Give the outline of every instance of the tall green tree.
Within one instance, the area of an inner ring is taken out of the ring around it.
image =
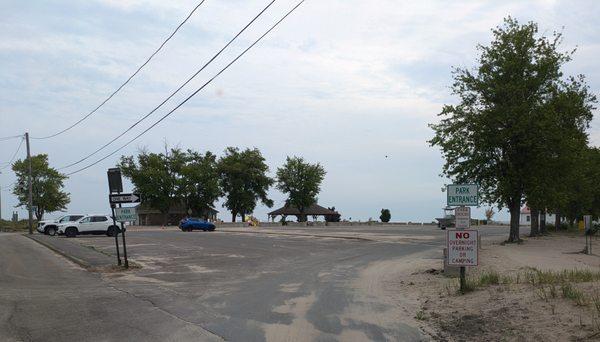
[[[238,215],[242,217],[253,212],[259,200],[268,207],[272,207],[273,201],[267,197],[267,193],[270,187],[274,182],[267,174],[269,170],[264,158],[258,149],[246,149],[241,152],[239,148],[229,147],[225,150],[224,156],[219,159],[218,168],[221,189],[225,197],[225,203],[222,205],[232,212],[232,222],[235,222]]]
[[[381,209],[381,213],[380,218],[381,222],[387,223],[388,222],[391,220],[391,214],[389,209]]]
[[[583,76],[556,81],[552,86],[540,111],[533,113],[534,119],[531,123],[531,130],[536,132],[537,139],[532,140],[530,151],[533,157],[528,164],[529,170],[526,175],[524,196],[532,212],[531,232],[532,236],[545,232],[545,222],[540,220],[538,229],[538,214],[544,215],[547,209],[554,211],[559,218],[567,202],[572,195],[579,196],[572,190],[581,184],[580,178],[586,171],[581,167],[588,162],[588,136],[587,129],[592,118],[596,97],[590,91],[584,80]]]
[[[302,157],[286,157],[286,163],[277,170],[277,188],[288,196],[286,201],[286,205],[290,205],[295,207],[300,211],[299,221],[302,222],[306,221],[305,209],[317,202],[317,196],[320,191],[320,187],[326,173],[323,167],[319,164],[312,164],[305,162]]]
[[[145,151],[140,151],[136,158],[133,156],[122,156],[119,164],[117,165],[121,170],[124,176],[131,180],[135,188],[135,191],[141,194],[143,203],[148,205],[153,208],[158,210],[164,215],[163,223],[168,224],[168,215],[171,207],[179,204],[183,201],[181,175],[181,171],[186,162],[186,153],[178,148],[169,149],[165,147],[165,152],[161,153],[152,153]]]
[[[494,38],[489,46],[479,45],[478,67],[474,70],[459,67],[455,70],[452,91],[458,98],[458,104],[443,106],[440,123],[430,125],[436,135],[430,140],[431,146],[439,146],[445,159],[443,173],[457,183],[479,183],[483,201],[501,208],[506,207],[510,210],[511,220],[508,242],[519,241],[519,224],[520,208],[528,194],[532,199],[538,197],[534,189],[539,189],[536,182],[545,177],[543,168],[531,166],[545,164],[536,162],[540,152],[553,147],[539,142],[547,139],[549,133],[536,128],[548,124],[548,120],[555,120],[557,116],[547,112],[549,105],[558,94],[564,93],[565,89],[561,67],[571,59],[571,52],[562,52],[558,50],[561,39],[560,33],[549,38],[538,35],[538,26],[534,23],[520,24],[512,18],[507,18],[502,25],[492,30]],[[556,139],[566,138],[559,131],[553,130]],[[579,112],[579,116],[584,117],[588,114]],[[590,98],[581,100],[586,104]]]
[[[49,166],[47,154],[40,154],[31,157],[32,171],[32,198],[33,206],[37,207],[35,214],[37,220],[41,220],[43,216],[46,212],[50,212],[66,210],[66,206],[70,203],[69,193],[62,191],[64,185],[64,181],[67,177]],[[12,170],[16,173],[17,181],[12,192],[18,199],[18,206],[28,206],[28,159],[16,161],[12,166]]]
[[[207,219],[210,212],[214,208],[214,203],[222,194],[219,184],[219,174],[217,168],[217,157],[209,151],[203,155],[194,151],[188,150],[186,157],[186,163],[181,169],[181,186],[180,191],[185,199],[187,208],[191,210],[194,216],[198,216]]]

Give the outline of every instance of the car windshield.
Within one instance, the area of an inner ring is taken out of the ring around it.
[[[82,218],[84,216],[82,215],[69,215],[71,216],[66,216],[62,217],[59,221],[59,223],[70,222],[76,221]]]

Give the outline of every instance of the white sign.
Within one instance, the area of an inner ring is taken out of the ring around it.
[[[129,194],[111,194],[109,195],[110,203],[137,203],[141,201],[140,194],[131,193]]]
[[[447,230],[448,265],[453,266],[478,266],[478,230]]]
[[[466,184],[458,185],[455,184],[447,186],[447,206],[479,206],[478,185],[474,184]]]
[[[137,221],[137,215],[136,208],[134,207],[130,207],[126,208],[115,208],[115,217],[116,221],[121,222],[128,222]]]
[[[470,228],[471,218],[471,212],[470,207],[466,207],[462,206],[464,207],[459,207],[455,208],[455,227],[458,229],[468,229]]]

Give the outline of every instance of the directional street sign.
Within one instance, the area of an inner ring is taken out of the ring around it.
[[[474,184],[455,184],[447,186],[447,206],[479,206],[478,185]]]
[[[134,207],[126,207],[122,208],[115,208],[115,217],[116,221],[121,222],[130,222],[137,221],[137,215],[136,208]]]
[[[123,203],[139,203],[141,200],[141,196],[138,194],[132,193],[129,193],[125,194],[110,194],[110,203],[114,204]]]

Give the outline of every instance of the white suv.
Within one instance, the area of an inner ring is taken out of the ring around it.
[[[106,215],[88,215],[74,222],[62,223],[58,225],[58,233],[63,234],[68,237],[74,237],[79,234],[105,234],[108,236],[115,236],[120,231],[118,226],[114,225],[111,217]]]
[[[74,214],[69,214],[60,217],[54,220],[47,220],[39,221],[36,229],[39,232],[47,235],[54,236],[57,231],[58,225],[62,223],[66,223],[76,221],[84,217],[86,215]]]

